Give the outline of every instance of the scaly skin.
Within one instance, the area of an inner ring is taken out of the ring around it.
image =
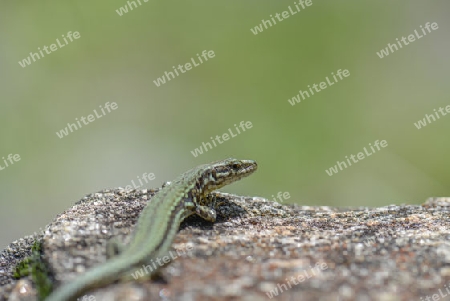
[[[119,255],[110,259],[103,264],[88,271],[73,281],[66,284],[54,291],[46,300],[51,301],[74,301],[79,297],[96,288],[102,287],[124,277],[136,268],[157,258],[161,258],[167,254],[177,233],[180,223],[188,216],[196,214],[208,221],[214,222],[216,218],[214,198],[208,193],[234,182],[253,173],[257,168],[256,162],[251,160],[239,160],[230,158],[224,160],[198,166],[182,174],[172,182],[161,189],[156,195],[152,197],[149,203],[142,212],[138,220],[132,241]],[[158,270],[153,270],[149,276],[155,274]]]

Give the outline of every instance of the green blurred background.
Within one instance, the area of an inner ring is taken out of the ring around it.
[[[449,142],[450,117],[444,117],[419,131],[413,124],[435,109],[450,104],[448,93],[450,1],[313,1],[313,5],[257,35],[249,31],[271,15],[285,11],[294,1],[193,1],[189,2],[149,1],[120,17],[115,11],[128,3],[123,0],[96,2],[84,0],[64,1],[18,1],[3,1],[0,8],[1,65],[0,157],[18,153],[22,160],[0,171],[0,249],[15,239],[38,230],[86,194],[103,189],[128,185],[144,173],[154,173],[156,178],[144,187],[157,187],[193,166],[228,157],[255,159],[259,164],[259,171],[251,177],[224,189],[228,192],[270,198],[278,192],[290,192],[291,198],[284,203],[341,206],[381,206],[396,203],[421,204],[428,196],[449,196]],[[314,83],[319,83],[338,69],[349,69],[351,76],[292,107],[287,100]],[[357,153],[374,141],[385,139],[389,146],[331,177],[324,171],[346,156]],[[179,64],[184,64],[204,50],[214,50],[216,57],[157,88],[152,81]],[[397,38],[411,34],[427,22],[438,22],[439,29],[382,59],[375,54]],[[221,135],[242,120],[252,122],[254,127],[196,158],[190,152],[214,135]],[[86,116],[108,101],[118,103],[118,109],[61,139],[55,133],[82,116]],[[81,38],[23,68],[17,63],[39,48],[50,44],[69,31],[79,31]]]

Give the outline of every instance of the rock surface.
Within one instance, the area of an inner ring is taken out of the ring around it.
[[[119,282],[91,292],[81,300],[111,301],[122,300],[310,300],[318,301],[371,300],[391,301],[406,300],[428,301],[445,299],[450,293],[450,225],[449,221],[450,198],[430,198],[422,206],[412,205],[390,206],[378,208],[346,208],[286,206],[260,198],[223,194],[224,202],[219,210],[217,222],[213,224],[192,216],[183,223],[170,253],[173,261],[163,268],[160,278],[151,280],[143,277],[152,265],[136,270],[132,275],[138,277],[138,281]],[[17,281],[12,278],[13,267],[30,253],[31,246],[35,240],[42,241],[42,257],[51,273],[51,278],[57,286],[76,277],[91,267],[106,261],[106,243],[111,237],[127,243],[140,212],[157,190],[132,190],[114,189],[88,195],[55,219],[42,234],[36,234],[16,241],[0,253],[0,300],[37,300],[30,276]]]

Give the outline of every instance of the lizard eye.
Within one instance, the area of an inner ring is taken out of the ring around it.
[[[233,169],[239,169],[240,167],[240,165],[238,164],[233,164],[232,168],[233,166]]]

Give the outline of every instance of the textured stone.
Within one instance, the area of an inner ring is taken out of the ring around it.
[[[442,298],[450,294],[450,274],[449,270],[450,254],[450,226],[449,222],[450,198],[431,198],[421,206],[413,205],[390,206],[378,208],[343,208],[300,206],[285,206],[260,198],[223,194],[224,203],[219,209],[217,222],[213,224],[191,216],[182,225],[173,246],[174,261],[162,269],[161,277],[151,280],[147,279],[117,283],[91,292],[85,297],[95,296],[96,301],[117,300],[268,300],[271,293],[275,300],[362,300],[419,300],[435,294]],[[29,254],[34,240],[43,241],[43,258],[53,274],[56,285],[75,278],[88,269],[105,261],[106,242],[111,238],[127,243],[140,212],[157,190],[132,190],[114,189],[88,195],[58,217],[45,229],[45,233],[24,238],[14,242],[0,254],[0,300],[28,300],[35,295],[30,289],[29,280],[16,281],[10,276],[14,266]],[[25,293],[23,299],[17,296],[20,291]]]

